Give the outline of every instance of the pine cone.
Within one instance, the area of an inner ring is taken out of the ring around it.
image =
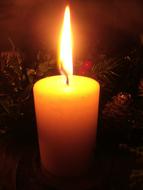
[[[143,98],[143,79],[141,79],[139,85],[139,96],[142,96]]]
[[[103,118],[106,120],[111,120],[115,122],[119,123],[125,120],[127,121],[129,120],[131,115],[130,106],[132,102],[131,94],[126,93],[122,93],[122,92],[120,93],[116,96],[113,97],[111,102],[108,102],[105,106],[104,110],[103,111]]]
[[[121,92],[116,96],[113,97],[111,101],[106,104],[102,114],[103,114],[103,134],[106,136],[108,143],[109,141],[113,144],[123,143],[127,143],[125,142],[128,141],[128,137],[130,132],[131,127],[130,126],[130,122],[132,118],[132,109],[131,111],[132,98],[130,94]]]

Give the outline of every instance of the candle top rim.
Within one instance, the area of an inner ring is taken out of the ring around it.
[[[39,94],[53,94],[51,95],[57,94],[61,95],[65,94],[69,95],[73,94],[81,96],[81,94],[89,94],[95,92],[95,93],[99,91],[100,86],[98,82],[95,80],[91,78],[83,76],[72,75],[68,86],[65,81],[65,76],[61,75],[54,75],[56,76],[52,76],[41,79],[34,84],[34,91],[35,91]]]
[[[73,74],[75,75],[71,75],[71,77],[77,77],[75,78],[79,77],[82,78],[86,78],[90,80],[94,81],[98,83],[98,81],[96,81],[96,80],[92,78],[87,76],[77,75]],[[42,78],[35,82],[38,82],[45,79],[49,78],[60,77],[64,77],[62,76],[66,77],[63,75],[52,75],[54,76],[49,76]]]

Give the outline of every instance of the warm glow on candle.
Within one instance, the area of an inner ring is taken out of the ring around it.
[[[68,76],[73,74],[73,70],[72,55],[72,36],[71,32],[70,15],[70,10],[68,6],[67,6],[65,10],[64,19],[61,33],[60,40],[60,44],[59,67],[61,73],[62,73],[63,75],[64,73],[67,78]]]

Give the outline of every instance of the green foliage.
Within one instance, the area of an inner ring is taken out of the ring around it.
[[[114,81],[116,81],[119,76],[117,72],[118,69],[120,65],[121,61],[120,59],[116,58],[109,57],[105,55],[100,55],[94,60],[94,64],[91,70],[91,76],[100,82],[101,86],[102,89],[106,88],[107,91],[113,90],[114,86]]]
[[[50,75],[54,75],[57,65],[56,61],[56,57],[55,56],[44,51],[39,51],[37,54],[36,58],[35,69],[36,78],[42,78]]]
[[[33,68],[29,68],[25,66],[24,59],[21,52],[13,48],[13,50],[11,51],[5,52],[1,52],[0,55],[0,134],[2,134],[8,130],[12,127],[12,122],[16,122],[19,118],[23,118],[31,112],[32,112],[33,108],[33,101],[32,92],[33,86],[36,81],[37,80],[46,76],[52,75],[55,72],[56,68],[56,62],[52,54],[52,56],[43,51],[38,52],[35,60],[35,64]],[[32,114],[31,117],[33,117]]]

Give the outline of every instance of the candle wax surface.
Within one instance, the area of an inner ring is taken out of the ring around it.
[[[55,95],[59,94],[59,96],[64,94],[64,97],[69,95],[69,96],[73,95],[78,96],[80,96],[80,91],[83,95],[88,95],[89,92],[89,95],[92,91],[96,91],[99,89],[99,85],[98,82],[93,79],[87,77],[79,76],[74,75],[69,77],[69,85],[66,84],[66,79],[64,75],[56,75],[58,76],[53,76],[42,79],[38,81],[35,85],[34,89],[40,94],[41,91],[42,95],[44,95],[44,94],[49,96],[51,94]]]
[[[66,173],[75,172],[76,168],[80,170],[84,166],[86,161],[89,158],[95,144],[97,123],[98,115],[99,93],[100,88],[98,82],[90,78],[86,77],[78,76],[74,75],[69,78],[69,85],[66,84],[65,76],[59,75],[42,79],[35,83],[34,88],[34,98],[38,131],[41,161],[44,167],[48,169],[51,172],[57,175],[66,175]]]

